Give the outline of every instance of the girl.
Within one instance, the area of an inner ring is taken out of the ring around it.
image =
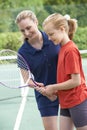
[[[74,42],[72,40],[73,36],[76,31],[77,27],[77,21],[74,19],[68,19],[60,14],[56,13],[53,14],[47,17],[43,23],[43,27],[48,36],[49,40],[51,40],[53,41],[55,45],[61,44],[61,48],[59,54],[57,70],[57,84],[51,84],[44,87],[39,88],[39,87],[36,88],[38,91],[44,95],[50,95],[54,94],[55,91],[57,91],[56,94],[58,95],[60,104],[60,129],[58,130],[73,130],[74,126],[75,126],[77,130],[87,130],[87,89],[84,75],[82,67],[82,63],[80,54],[78,49]]]

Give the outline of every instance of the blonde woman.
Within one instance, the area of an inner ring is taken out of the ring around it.
[[[32,73],[34,76],[36,82],[40,82],[44,84],[45,85],[52,84],[56,83],[56,77],[57,59],[58,55],[57,55],[59,51],[60,47],[59,45],[55,46],[52,41],[49,40],[45,32],[40,31],[38,28],[38,21],[35,14],[32,11],[28,10],[24,10],[17,15],[16,20],[16,24],[17,22],[18,27],[22,34],[24,38],[24,41],[22,45],[19,49],[18,51],[26,60],[30,67],[30,69]],[[42,94],[35,90],[35,95],[38,108],[38,109],[40,112],[41,117],[43,122],[44,128],[46,130],[58,130],[58,125],[57,127],[58,121],[57,123],[58,111],[59,104],[58,103],[58,99],[57,99],[54,101],[49,100],[47,97],[42,95]],[[30,82],[32,82],[31,80]],[[38,120],[38,117],[37,118]]]
[[[45,32],[47,33],[49,40],[52,40],[56,46],[57,45],[60,43],[61,47],[59,54],[57,69],[57,84],[51,84],[44,87],[38,88],[39,87],[35,88],[41,93],[44,95],[50,95],[54,94],[55,91],[57,91],[56,94],[58,95],[60,104],[60,129],[58,130],[73,130],[75,125],[77,130],[87,130],[87,90],[86,83],[82,67],[82,63],[80,53],[77,47],[73,41],[72,40],[73,36],[76,31],[77,27],[77,21],[74,19],[69,18],[71,17],[67,17],[57,13],[55,13],[47,17],[43,23],[43,27]]]

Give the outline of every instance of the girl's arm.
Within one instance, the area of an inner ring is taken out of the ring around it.
[[[37,90],[44,95],[51,95],[55,93],[56,91],[61,90],[66,90],[71,89],[75,87],[80,85],[81,83],[80,74],[72,74],[71,77],[72,78],[64,82],[56,84],[46,85],[48,86],[38,88]]]

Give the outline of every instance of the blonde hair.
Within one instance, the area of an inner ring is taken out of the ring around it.
[[[28,18],[29,18],[34,21],[37,21],[38,22],[36,15],[31,11],[29,10],[23,10],[25,11],[21,11],[17,16],[15,22],[16,23],[18,24],[21,20]]]
[[[69,19],[71,18],[68,19],[64,16],[58,13],[55,13],[50,15],[44,20],[43,25],[43,27],[46,32],[47,30],[46,29],[47,25],[48,27],[50,22],[52,24],[54,28],[59,29],[62,25],[65,29],[65,30],[67,33],[70,39],[72,39],[75,32],[76,32],[77,28],[77,20],[75,19]]]

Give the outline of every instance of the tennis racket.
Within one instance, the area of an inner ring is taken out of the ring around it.
[[[31,72],[29,66],[26,61],[23,57],[23,56],[16,52],[12,50],[6,49],[5,50],[1,50],[0,53],[0,73],[2,76],[0,78],[0,85],[3,86],[10,88],[21,88],[31,86],[35,86],[37,85]],[[24,82],[23,86],[22,84],[21,86],[21,78],[19,77],[22,77],[22,79]],[[29,80],[32,79],[33,83],[34,84],[29,84]]]
[[[35,82],[34,77],[30,70],[30,68],[26,61],[23,57],[23,56],[16,52],[12,50],[6,49],[5,50],[1,50],[0,53],[0,73],[2,76],[0,78],[0,86],[2,86],[14,89],[26,87],[27,87],[29,86],[34,87],[38,86],[41,87]],[[56,98],[55,94],[54,96],[48,96],[48,98],[52,101],[54,101]],[[29,80],[31,79],[33,84],[29,84]],[[21,80],[23,80],[24,84],[22,86],[21,84]]]

